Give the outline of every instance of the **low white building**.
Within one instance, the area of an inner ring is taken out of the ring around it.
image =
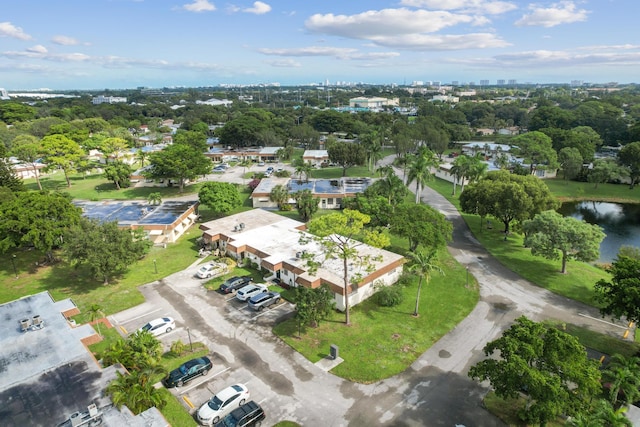
[[[310,164],[315,167],[321,167],[322,164],[329,161],[329,156],[327,150],[306,150],[303,154],[303,161]]]
[[[205,223],[200,226],[205,244],[241,262],[251,262],[260,270],[265,271],[265,277],[279,280],[283,287],[302,287],[317,288],[324,284],[328,285],[334,294],[337,309],[344,310],[344,269],[341,260],[333,259],[324,261],[314,276],[309,271],[303,254],[312,254],[320,261],[322,251],[318,243],[312,241],[306,244],[300,243],[301,236],[308,234],[304,223],[261,209],[255,209]],[[403,270],[404,257],[395,253],[370,246],[354,240],[359,256],[368,256],[372,259],[373,269],[366,271],[353,264],[348,265],[348,281],[355,277],[361,278],[357,286],[349,285],[347,290],[350,306],[356,305],[371,296],[375,292],[374,285],[390,285],[397,282]]]

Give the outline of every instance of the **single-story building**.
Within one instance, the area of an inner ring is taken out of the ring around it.
[[[0,406],[2,410],[2,426],[46,425],[60,426],[101,425],[107,427],[133,426],[168,427],[169,423],[155,407],[134,416],[125,406],[119,411],[105,394],[105,387],[117,377],[116,371],[125,372],[124,368],[113,365],[103,369],[86,346],[103,340],[89,324],[77,325],[70,318],[79,314],[79,310],[71,299],[56,301],[46,291],[11,301],[0,305],[0,315],[4,321],[3,332],[0,336],[0,360],[4,368],[0,377]]]
[[[272,191],[277,185],[281,185],[285,186],[291,195],[299,191],[310,190],[313,197],[317,199],[320,208],[325,209],[340,209],[344,198],[357,196],[355,195],[363,192],[374,182],[369,178],[359,178],[345,177],[337,179],[317,179],[303,180],[292,178],[283,178],[272,177],[268,178],[263,178],[251,194],[252,206],[255,208],[262,208],[273,209],[277,208],[277,204],[269,199]],[[293,205],[296,203],[292,196],[288,202]]]
[[[27,179],[34,178],[42,176],[43,172],[47,165],[43,163],[37,162],[31,163],[23,162],[13,157],[9,157],[9,161],[14,171],[16,176],[22,179]]]
[[[320,167],[324,163],[328,163],[329,159],[328,150],[305,150],[303,154],[303,161],[310,164],[315,167]]]
[[[276,162],[278,158],[277,152],[283,147],[247,147],[235,149],[230,147],[225,148],[212,146],[204,154],[214,162],[220,162],[239,161],[237,162],[247,161],[260,162],[258,161],[271,162]]]
[[[200,203],[196,200],[191,201],[164,201],[157,205],[150,204],[146,202],[134,201],[102,201],[98,202],[84,201],[75,201],[74,204],[82,209],[83,217],[96,219],[102,222],[117,221],[120,228],[135,229],[143,229],[146,233],[148,238],[156,245],[162,245],[175,242],[190,227],[196,222],[198,217],[197,208]]]
[[[266,280],[278,279],[283,287],[303,287],[316,288],[324,284],[328,285],[333,293],[337,308],[344,311],[344,268],[341,260],[333,259],[323,260],[321,248],[317,242],[301,243],[301,237],[309,236],[304,223],[261,209],[256,209],[201,224],[204,243],[213,249],[217,249],[240,262],[250,262],[265,273]],[[374,285],[390,285],[397,282],[403,270],[404,257],[395,253],[370,246],[354,240],[353,244],[359,255],[371,257],[373,269],[366,271],[355,264],[349,264],[347,274],[349,280],[359,276],[357,287],[349,283],[346,290],[350,305],[354,306],[369,297],[375,292]],[[316,260],[322,263],[315,275],[309,273],[306,259],[303,259],[303,254],[315,256]]]

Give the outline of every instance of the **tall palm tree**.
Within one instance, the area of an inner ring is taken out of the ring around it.
[[[89,307],[88,311],[90,318],[90,322],[93,322],[100,319],[105,316],[101,306],[98,304],[93,304]],[[100,324],[99,320],[96,324],[98,334],[101,336],[100,325]]]
[[[417,317],[419,314],[419,303],[421,290],[423,279],[428,286],[433,272],[437,272],[444,276],[444,271],[437,264],[437,260],[438,254],[436,250],[432,248],[428,252],[422,251],[418,251],[408,254],[412,260],[412,263],[409,268],[409,270],[415,273],[419,276],[419,280],[416,300],[415,309],[413,315]]]
[[[457,183],[461,183],[461,192],[464,188],[464,182],[465,178],[468,174],[469,169],[470,165],[470,160],[468,156],[464,155],[459,155],[454,161],[450,170],[450,172],[453,177],[453,190],[452,195],[455,196]]]
[[[434,153],[425,146],[421,146],[417,153],[411,161],[408,173],[408,184],[414,181],[416,182],[416,195],[415,202],[417,205],[420,201],[420,194],[424,185],[433,178],[433,174],[431,172],[431,168],[438,165],[437,159]]]
[[[400,178],[396,175],[392,166],[386,165],[378,168],[377,173],[383,178],[379,181],[383,188],[384,194],[387,198],[390,205],[395,206],[403,201],[405,197],[409,192],[407,188]]]
[[[626,357],[619,354],[614,354],[609,364],[602,374],[603,380],[609,384],[609,400],[615,408],[635,402],[640,398],[640,358],[636,357]]]

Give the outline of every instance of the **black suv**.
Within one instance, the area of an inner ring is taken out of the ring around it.
[[[250,401],[234,410],[217,423],[216,422],[215,427],[240,427],[259,426],[265,418],[264,412],[260,405],[254,401]]]
[[[247,285],[251,283],[253,277],[249,276],[237,276],[228,279],[219,287],[220,291],[227,294],[238,290]]]

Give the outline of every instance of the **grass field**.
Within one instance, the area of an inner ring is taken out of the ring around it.
[[[418,318],[413,316],[417,290],[417,280],[403,288],[404,301],[396,307],[380,307],[371,298],[352,308],[351,313],[352,326],[344,326],[344,314],[335,312],[316,328],[305,328],[302,336],[298,338],[298,326],[295,319],[287,320],[274,328],[274,332],[297,351],[314,363],[328,355],[331,343],[337,345],[344,361],[331,371],[337,376],[363,383],[369,383],[392,376],[405,370],[412,362],[441,337],[455,327],[476,305],[478,298],[478,290],[474,281],[466,288],[466,270],[451,257],[447,251],[443,249],[440,259],[447,276],[434,275],[429,285],[423,284]]]
[[[575,201],[586,200],[631,203],[640,203],[640,188],[629,189],[629,185],[619,184],[599,184],[597,189],[593,184],[584,182],[566,181],[559,179],[549,179],[544,181],[548,186],[553,194],[562,201]]]
[[[535,284],[556,293],[593,306],[599,306],[594,298],[593,287],[596,282],[601,279],[610,280],[610,275],[599,267],[581,261],[568,261],[566,274],[560,273],[561,265],[560,260],[549,260],[531,255],[531,251],[523,246],[523,235],[511,232],[506,242],[502,231],[501,224],[495,224],[493,229],[486,229],[486,219],[484,222],[485,226],[481,228],[479,216],[475,215],[461,214],[477,240],[505,266]],[[444,196],[459,209],[459,203],[457,195],[452,197],[452,184],[443,180],[438,179],[427,184]]]

